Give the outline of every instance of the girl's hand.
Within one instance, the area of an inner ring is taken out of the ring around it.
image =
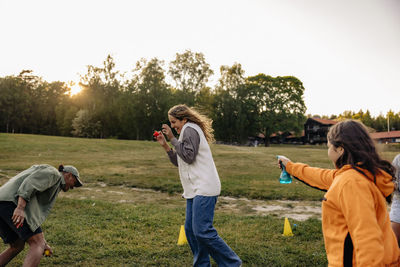
[[[171,129],[167,124],[163,124],[162,127],[162,132],[165,134],[169,141],[173,139],[174,137],[174,136]]]
[[[281,167],[280,165],[280,161],[286,168],[286,164],[291,161],[291,160],[284,156],[279,155],[278,157],[277,155],[278,161],[278,166]]]

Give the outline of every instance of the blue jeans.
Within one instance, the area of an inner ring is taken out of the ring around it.
[[[217,201],[217,196],[208,197],[206,196],[196,196],[192,199],[187,199],[185,227],[185,231],[187,239],[194,256],[193,265],[196,267],[211,266],[209,256],[211,256],[220,267],[227,266],[240,266],[242,262],[236,254],[224,241],[218,234],[216,230],[213,226],[214,209]]]

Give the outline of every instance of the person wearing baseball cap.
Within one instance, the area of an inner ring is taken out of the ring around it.
[[[9,244],[8,248],[0,254],[0,266],[4,266],[23,250],[25,243],[28,243],[29,249],[24,261],[24,266],[38,266],[43,255],[49,256],[52,254],[52,250],[45,240],[41,227],[40,227],[48,216],[54,204],[58,194],[61,190],[66,192],[75,187],[80,187],[83,185],[78,170],[74,166],[68,165],[64,166],[60,165],[58,169],[52,166],[45,164],[34,165],[13,177],[0,187],[0,236],[3,240],[5,244]]]
[[[76,180],[76,182],[75,187],[79,187],[83,185],[79,178],[79,173],[77,169],[73,166],[69,165],[65,166],[61,165],[59,167],[59,171],[72,174]]]

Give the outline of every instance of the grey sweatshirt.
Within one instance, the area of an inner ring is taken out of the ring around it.
[[[175,147],[175,152],[172,148],[168,153],[169,158],[172,163],[176,166],[178,166],[177,155],[179,155],[182,160],[189,164],[191,164],[195,160],[197,153],[198,155],[200,141],[200,137],[196,130],[189,126],[184,132],[182,138],[182,142],[180,142],[175,138],[171,139],[171,144]]]

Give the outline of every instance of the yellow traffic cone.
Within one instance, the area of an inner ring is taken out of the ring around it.
[[[179,236],[178,239],[177,245],[183,245],[188,243],[187,240],[185,233],[185,230],[183,225],[181,225],[180,230]]]
[[[288,218],[285,217],[284,226],[283,236],[293,236],[293,235],[290,224]]]

